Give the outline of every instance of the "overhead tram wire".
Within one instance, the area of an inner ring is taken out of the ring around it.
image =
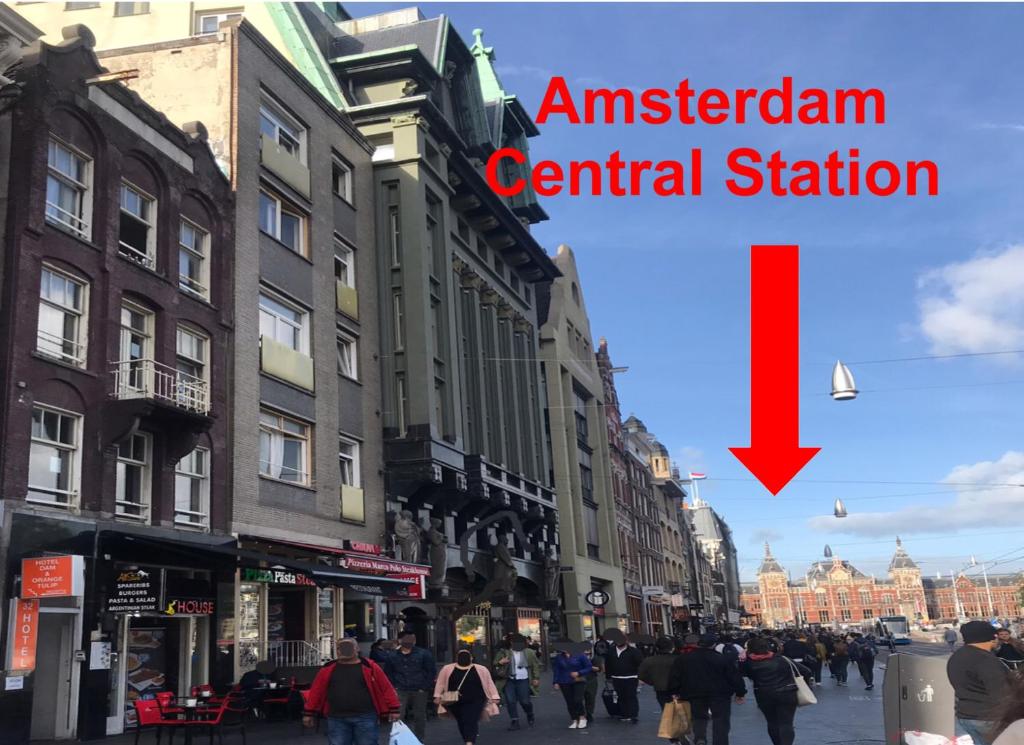
[[[878,480],[834,480],[812,479],[794,479],[792,483],[797,484],[824,484],[847,485],[907,485],[957,487],[963,486],[985,488],[989,487],[1008,488],[1015,487],[1024,488],[1024,483],[976,482],[904,481]],[[750,477],[738,477],[732,478],[726,477],[708,476],[707,481],[740,482],[757,482],[757,479]]]

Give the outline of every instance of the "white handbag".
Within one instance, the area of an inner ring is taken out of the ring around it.
[[[787,657],[783,657],[791,668],[796,687],[797,699],[797,705],[800,707],[818,703],[817,698],[804,678],[800,673],[796,663]]]

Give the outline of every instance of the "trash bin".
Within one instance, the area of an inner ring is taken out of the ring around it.
[[[955,742],[954,692],[946,674],[947,658],[900,653],[888,657],[883,687],[884,719],[887,745],[909,745],[909,740],[904,736],[908,732],[920,732],[943,736]]]

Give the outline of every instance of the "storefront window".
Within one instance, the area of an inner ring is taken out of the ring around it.
[[[332,659],[334,658],[333,644],[334,638],[334,588],[321,588],[318,592],[319,623],[318,628],[321,654],[326,655]]]
[[[593,617],[589,615],[582,616],[583,632],[583,639],[590,641],[594,640],[594,621]]]
[[[472,646],[478,643],[485,643],[487,624],[487,619],[482,616],[463,616],[457,620],[457,634],[459,642]]]
[[[541,620],[538,618],[518,618],[518,632],[527,638],[532,642],[541,642]]]
[[[370,642],[375,641],[376,618],[375,617],[373,600],[352,600],[344,602],[344,636],[354,638],[360,642]]]
[[[260,620],[260,585],[256,583],[241,583],[239,593],[238,626],[236,643],[240,670],[246,671],[254,668],[259,659]]]

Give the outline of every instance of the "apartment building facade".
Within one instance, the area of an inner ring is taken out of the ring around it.
[[[573,639],[596,639],[604,629],[624,626],[628,617],[622,574],[615,496],[612,487],[612,463],[604,411],[604,388],[591,342],[591,334],[581,282],[572,248],[561,244],[553,260],[562,276],[538,289],[542,325],[540,339],[542,367],[547,389],[548,410],[545,422],[552,452],[552,467],[562,529],[560,536],[563,598],[566,634]]]
[[[28,739],[93,738],[120,731],[129,717],[133,688],[126,675],[133,640],[144,633],[165,661],[165,682],[176,691],[218,675],[217,627],[226,617],[214,601],[219,589],[234,585],[234,561],[221,550],[231,544],[230,356],[233,334],[234,206],[230,186],[211,154],[204,125],[193,120],[176,129],[156,110],[111,78],[96,60],[91,32],[81,26],[66,28],[61,45],[33,44],[9,79],[18,92],[0,116],[7,154],[0,191],[4,211],[0,316],[0,439],[0,560],[5,630],[12,614],[30,634],[3,636],[3,658],[11,662],[0,707],[13,736]]]

